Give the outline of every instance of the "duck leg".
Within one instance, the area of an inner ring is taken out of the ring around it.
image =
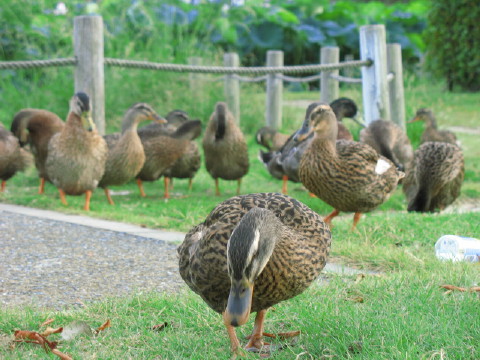
[[[242,179],[241,178],[237,180],[237,195],[241,194],[240,193],[240,191]]]
[[[4,192],[6,187],[6,181],[4,180],[2,180],[0,188],[0,192]]]
[[[287,189],[288,176],[287,175],[283,175],[282,180],[283,181],[282,186],[282,194],[287,195],[288,192]]]
[[[193,186],[193,178],[189,178],[189,181],[188,190],[191,191]]]
[[[215,192],[216,196],[220,196],[219,183],[219,181],[217,177],[215,180],[215,190],[216,190]]]
[[[361,217],[362,213],[358,212],[357,211],[354,215],[354,216],[353,224],[351,229],[353,232],[356,228],[356,224],[357,225]]]
[[[169,191],[169,186],[170,178],[165,176],[164,176],[164,199],[168,199],[170,198]]]
[[[92,191],[91,190],[87,190],[85,193],[85,202],[84,209],[85,211],[89,211],[90,209],[90,200],[92,195]]]
[[[255,320],[254,327],[252,333],[249,338],[249,341],[246,346],[246,351],[258,351],[262,348],[264,344],[263,339],[264,321],[267,310],[262,310],[257,312]]]
[[[39,187],[38,194],[44,194],[45,183],[45,179],[44,177],[40,177],[40,183]]]
[[[142,180],[139,178],[136,179],[136,180],[140,193],[141,197],[146,197],[146,195],[144,191],[143,184]]]
[[[104,191],[108,201],[110,205],[114,205],[114,202],[112,198],[111,199],[111,195],[110,192],[108,188],[104,188]]]
[[[336,209],[334,209],[328,216],[323,219],[325,223],[327,223],[331,228],[331,220],[338,215],[341,212]]]
[[[241,350],[240,343],[236,335],[235,329],[234,327],[230,325],[226,325],[227,332],[230,340],[231,345],[231,349],[232,353],[236,355],[240,355],[241,354],[240,352]]]
[[[59,190],[60,199],[63,205],[68,205],[67,203],[66,196],[65,192],[61,189],[57,189]]]

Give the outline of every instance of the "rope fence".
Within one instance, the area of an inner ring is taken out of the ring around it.
[[[180,64],[159,63],[147,61],[118,59],[104,57],[103,20],[101,16],[75,16],[73,33],[74,57],[43,60],[15,61],[0,61],[0,70],[9,69],[26,69],[46,67],[74,66],[75,91],[86,91],[95,105],[93,116],[100,133],[104,133],[105,125],[104,102],[104,66],[172,72],[190,73],[190,86],[194,89],[194,83],[200,80],[215,81],[224,80],[225,99],[238,121],[240,117],[239,82],[266,82],[266,124],[275,128],[281,127],[283,82],[311,82],[320,80],[320,101],[330,102],[337,97],[340,82],[356,84],[361,83],[365,123],[368,123],[378,118],[391,120],[404,127],[405,116],[404,109],[401,49],[399,44],[386,44],[385,26],[381,25],[367,25],[360,28],[360,60],[339,61],[339,48],[327,46],[321,48],[321,64],[283,66],[283,52],[272,50],[267,51],[266,67],[239,67],[238,54],[226,53],[224,57],[224,66],[201,66],[201,60],[186,65]],[[361,79],[338,75],[340,69],[361,68]],[[211,80],[194,74],[221,74],[224,75]],[[309,73],[314,75],[302,77],[289,76]]]

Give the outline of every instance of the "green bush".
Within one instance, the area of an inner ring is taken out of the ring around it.
[[[427,65],[435,74],[445,78],[450,91],[457,87],[463,90],[474,91],[480,90],[480,27],[478,23],[480,16],[480,8],[478,0],[460,0],[456,1],[444,0],[438,0],[433,2],[428,18],[429,23],[425,36],[427,47]]]

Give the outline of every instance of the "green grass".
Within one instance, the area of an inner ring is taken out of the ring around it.
[[[344,214],[334,220],[331,259],[357,268],[380,271],[378,276],[369,276],[357,283],[354,276],[327,275],[327,280],[289,301],[276,306],[267,316],[266,332],[279,332],[300,329],[302,333],[297,343],[275,354],[277,359],[351,359],[480,359],[480,324],[477,294],[456,292],[446,295],[439,285],[450,284],[466,287],[479,285],[479,264],[439,262],[434,256],[434,243],[442,235],[450,233],[480,238],[478,213],[461,213],[461,204],[480,202],[480,151],[477,134],[458,133],[465,154],[466,176],[461,195],[453,211],[439,214],[411,214],[406,212],[406,202],[401,187],[378,209],[362,217],[357,232],[350,232],[353,214]],[[87,304],[87,308],[53,311],[48,309],[4,308],[0,314],[0,359],[46,358],[43,350],[30,344],[19,344],[11,351],[2,340],[16,329],[38,330],[39,324],[49,317],[55,317],[55,326],[61,326],[75,320],[85,320],[95,328],[109,318],[113,326],[95,338],[87,337],[63,342],[60,349],[78,359],[117,359],[121,358],[196,359],[228,358],[229,344],[220,316],[209,309],[200,298],[186,289],[178,294],[137,294],[130,297],[106,299],[98,303]],[[43,196],[37,195],[38,179],[34,168],[16,176],[8,182],[6,192],[0,195],[0,202],[16,204],[139,224],[153,228],[186,231],[203,220],[217,203],[235,195],[236,182],[221,181],[222,196],[215,198],[213,182],[203,166],[194,180],[193,190],[189,193],[186,180],[176,180],[172,200],[163,201],[163,181],[145,184],[147,198],[140,198],[135,182],[111,190],[127,193],[114,195],[115,207],[108,204],[101,189],[94,192],[90,213],[81,210],[84,197],[68,197],[69,206],[61,205],[56,189],[49,183]],[[117,131],[122,114],[132,102],[149,101],[162,115],[174,108],[182,108],[206,123],[215,102],[223,97],[222,83],[207,82],[203,93],[191,94],[186,86],[187,76],[169,75],[154,77],[147,71],[107,69],[107,132]],[[447,93],[440,82],[406,76],[407,117],[412,116],[418,107],[430,107],[435,111],[440,127],[453,126],[478,127],[477,94]],[[46,76],[33,76],[31,86],[0,80],[5,106],[0,108],[1,121],[8,126],[14,113],[24,107],[40,107],[50,109],[65,117],[71,92],[71,71],[66,69],[51,70]],[[259,147],[254,140],[254,132],[263,125],[265,97],[263,87],[254,85],[242,85],[242,128],[247,136],[251,165],[249,173],[243,180],[242,193],[280,191],[281,182],[271,177],[257,158]],[[305,108],[293,105],[297,100],[318,100],[317,92],[286,93],[282,131],[286,133],[294,131],[303,119]],[[331,211],[330,207],[318,199],[310,197],[300,184],[289,183],[289,194],[324,216]],[[407,124],[407,132],[416,148],[423,128],[421,123]],[[343,86],[340,93],[361,103],[361,94],[356,86]],[[243,337],[251,331],[253,319],[236,332]],[[170,325],[163,331],[155,332],[149,328],[165,321]],[[359,127],[346,118],[346,124],[357,137]]]

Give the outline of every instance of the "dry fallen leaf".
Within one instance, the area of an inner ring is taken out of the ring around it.
[[[51,319],[48,319],[41,324],[40,327],[46,326],[50,324],[56,319],[53,318],[49,318]]]
[[[51,350],[57,347],[57,342],[51,342],[49,341],[43,336],[37,332],[31,331],[22,330],[18,330],[14,332],[15,340],[15,341],[20,342],[26,342],[35,343],[41,345],[47,353]],[[30,340],[32,341],[27,341]]]
[[[109,319],[106,322],[96,329],[96,331],[97,335],[100,331],[102,331],[111,326],[111,323]]]
[[[455,290],[464,292],[468,290],[467,289],[460,287],[459,287],[452,285],[441,285],[439,286],[447,290]]]
[[[473,292],[480,292],[480,286],[473,286],[475,287],[471,287],[469,290]]]
[[[59,357],[60,359],[65,360],[72,360],[74,359],[69,356],[61,352],[57,349],[52,349],[52,353],[53,353]]]
[[[46,327],[48,328],[40,334],[45,337],[46,337],[52,334],[59,333],[61,333],[63,331],[63,327],[60,327],[56,329],[50,327]]]

